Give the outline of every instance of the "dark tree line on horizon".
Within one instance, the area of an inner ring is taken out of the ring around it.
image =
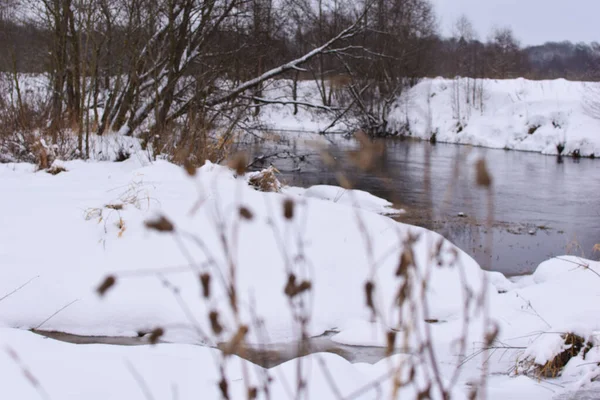
[[[521,47],[518,40],[509,28],[494,29],[484,42],[473,35],[465,37],[455,33],[448,38],[440,34],[434,20],[429,20],[426,35],[418,40],[421,51],[405,52],[398,68],[407,70],[407,65],[413,63],[412,74],[419,77],[443,77],[452,78],[456,76],[494,78],[498,79],[520,77],[537,80],[563,78],[573,80],[586,80],[595,81],[600,79],[600,43],[547,42],[543,44]],[[250,31],[243,31],[237,27],[221,30],[215,34],[215,45],[222,50],[236,53],[228,67],[232,73],[251,75],[253,70],[244,71],[249,63],[256,65],[256,71],[277,65],[305,51],[316,38],[339,29],[343,22],[350,22],[341,15],[336,17],[326,15],[312,27],[294,30],[290,25],[282,26],[287,20],[278,22],[276,16],[272,15],[254,26]],[[0,72],[49,73],[53,68],[49,55],[52,32],[49,27],[24,17],[17,5],[24,2],[15,0],[0,0]],[[102,43],[106,57],[121,57],[112,63],[125,63],[129,61],[120,51],[133,37],[120,25],[115,25],[111,34],[119,40]],[[253,14],[268,12],[262,9],[269,2],[252,1]],[[294,21],[298,26],[309,26],[303,23],[301,16],[297,15]],[[343,68],[338,65],[330,73],[344,73]],[[371,32],[371,41],[380,42],[376,32]],[[106,68],[110,70],[109,60],[105,60]],[[477,69],[472,64],[481,64]]]

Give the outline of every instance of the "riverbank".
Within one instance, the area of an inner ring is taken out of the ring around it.
[[[511,282],[499,273],[484,272],[472,258],[434,232],[400,223],[374,212],[390,213],[390,204],[365,193],[351,193],[339,188],[283,189],[281,193],[257,192],[243,172],[212,164],[188,172],[165,161],[148,162],[142,152],[121,163],[75,161],[59,163],[64,170],[54,175],[28,164],[0,165],[0,205],[3,212],[0,234],[0,341],[7,350],[0,355],[0,365],[6,379],[0,391],[7,398],[34,398],[41,391],[51,398],[141,398],[146,390],[156,398],[168,398],[174,389],[182,399],[209,393],[208,398],[219,398],[220,369],[223,365],[232,399],[246,396],[248,388],[269,385],[272,398],[281,398],[297,389],[297,376],[303,377],[312,398],[333,398],[357,392],[356,398],[372,398],[379,389],[388,398],[394,390],[391,370],[408,379],[398,395],[413,399],[430,384],[433,398],[441,398],[444,389],[463,399],[479,381],[493,400],[517,394],[543,399],[581,389],[596,389],[595,378],[600,375],[595,300],[600,293],[600,263],[573,257],[557,257],[539,266],[533,275]],[[268,370],[272,381],[264,380],[265,370],[233,355],[244,342],[256,346],[291,342],[305,335],[315,336],[334,330],[330,340],[348,346],[375,346],[399,353],[372,365],[351,363],[334,354],[315,353]],[[88,336],[144,337],[165,344],[129,347],[96,344],[79,346],[46,339],[23,330],[33,329]],[[559,377],[540,376],[540,369],[569,347],[567,332],[580,337],[583,345],[559,366],[553,366]],[[480,381],[482,362],[487,362],[486,384]],[[206,348],[220,343],[226,345],[219,350]]]
[[[596,82],[578,82],[561,79],[546,81],[532,81],[521,78],[502,80],[463,78],[459,79],[427,78],[402,94],[391,107],[388,118],[388,131],[394,134],[423,140],[462,144],[484,147],[535,152],[545,154],[578,157],[600,157],[600,84]],[[301,107],[296,115],[291,105],[275,105],[263,110],[257,119],[263,127],[274,130],[319,131],[330,125],[332,117],[321,110],[307,110]],[[292,81],[281,80],[269,83],[266,93],[274,99],[282,99],[291,96]],[[320,98],[313,81],[302,81],[298,87],[299,98],[302,102],[319,104]],[[349,125],[340,122],[333,130],[347,130]],[[341,93],[339,88],[335,93]]]
[[[414,87],[406,90],[393,102],[387,114],[387,132],[406,138],[509,150],[516,150],[574,157],[600,157],[600,82],[568,81],[564,79],[534,81],[521,78],[501,80],[462,78],[456,79],[424,78]],[[326,95],[332,103],[324,107],[321,93],[313,80],[298,81],[295,90],[293,80],[279,79],[264,83],[263,94],[271,103],[261,108],[257,115],[250,113],[240,120],[240,129],[259,135],[285,133],[295,133],[313,136],[320,132],[352,133],[359,125],[352,112],[343,113],[351,99],[344,87],[326,82]],[[106,137],[92,137],[91,159],[112,160],[120,149],[130,151],[140,147],[131,138],[106,135]],[[25,104],[42,105],[51,89],[46,75],[21,74],[19,80]],[[7,92],[13,91],[12,78],[0,77],[0,86]],[[289,103],[294,99],[299,105]],[[104,111],[98,108],[99,116]]]
[[[549,81],[534,81],[523,79],[498,80],[461,78],[454,80],[438,78],[424,80],[402,95],[389,119],[393,129],[422,139],[511,150],[533,151],[553,155],[559,154],[577,157],[600,157],[600,116],[598,112],[600,101],[600,84],[590,82],[576,82],[560,79]]]

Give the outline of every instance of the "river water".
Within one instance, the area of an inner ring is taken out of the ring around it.
[[[330,138],[328,150],[337,160],[338,167],[333,169],[324,163],[314,144],[314,138],[306,138],[304,134],[280,133],[278,143],[271,141],[255,141],[251,147],[253,155],[268,154],[288,150],[292,153],[304,155],[303,160],[272,158],[270,162],[281,171],[280,179],[289,185],[306,186],[321,184],[339,184],[335,173],[343,171],[355,188],[368,191],[393,202],[407,211],[398,221],[421,226],[437,231],[475,258],[483,268],[502,272],[508,275],[531,273],[539,263],[553,256],[572,254],[598,260],[600,253],[593,253],[594,243],[600,243],[600,160],[588,159],[559,158],[536,153],[479,148],[469,146],[417,141],[386,140],[376,170],[367,172],[352,167],[347,151],[358,146],[353,139]],[[491,202],[487,191],[476,185],[474,162],[483,157],[493,178]],[[488,215],[492,215],[492,225],[488,223]]]

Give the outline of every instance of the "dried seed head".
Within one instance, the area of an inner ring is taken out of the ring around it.
[[[210,296],[210,286],[211,276],[207,273],[202,273],[200,276],[200,280],[202,288],[203,297],[205,298],[209,298]]]
[[[97,292],[100,296],[104,296],[109,289],[113,286],[114,286],[116,282],[116,278],[114,276],[110,275],[111,276],[107,276],[100,286],[96,289]]]
[[[493,325],[491,329],[486,333],[485,339],[486,343],[486,347],[488,347],[492,345],[495,341],[499,333],[499,329],[497,325]]]
[[[148,229],[155,230],[159,232],[174,232],[174,226],[165,216],[161,216],[157,218],[152,220],[148,220],[144,223]]]
[[[149,339],[150,344],[156,344],[159,340],[164,334],[164,330],[162,328],[158,327],[159,328],[155,328],[150,334]]]
[[[366,304],[368,308],[369,308],[374,311],[375,310],[373,298],[373,294],[375,286],[373,282],[371,281],[367,281],[365,285]]]
[[[489,187],[492,183],[492,179],[487,169],[486,163],[484,159],[479,159],[476,164],[476,181],[479,186]]]
[[[224,377],[222,378],[219,383],[219,386],[221,393],[223,399],[230,400],[229,394],[228,391],[228,384]]]
[[[184,165],[183,166],[186,172],[189,176],[193,177],[196,175],[197,171],[196,167],[195,166],[191,161],[189,158],[184,161]]]
[[[396,336],[396,332],[392,330],[391,330],[387,332],[387,339],[386,356],[391,356],[394,350],[395,346]]]
[[[293,297],[295,292],[296,284],[296,277],[293,273],[289,273],[288,280],[284,289],[284,293],[289,297]]]
[[[211,326],[211,328],[214,334],[218,336],[219,335],[223,332],[223,328],[219,321],[219,316],[217,311],[211,311],[209,314],[209,318]]]
[[[310,281],[303,281],[297,286],[296,291],[295,295],[300,294],[312,288],[312,285]]]
[[[248,220],[248,221],[253,219],[253,213],[246,207],[242,206],[239,210],[240,217],[243,219]]]
[[[243,176],[247,170],[248,160],[248,155],[244,152],[239,152],[231,158],[228,164],[230,168],[231,168],[235,171],[237,176]]]
[[[293,218],[294,214],[294,208],[295,204],[293,200],[288,198],[286,199],[285,199],[283,204],[284,214],[285,219],[291,220]]]
[[[427,387],[418,393],[417,400],[429,400],[432,398],[431,395],[431,382]]]
[[[257,398],[258,391],[256,387],[250,387],[248,390],[248,396],[247,396],[249,400],[252,400]]]
[[[475,384],[471,384],[471,389],[468,395],[468,399],[471,400],[476,400],[478,397],[478,386]]]

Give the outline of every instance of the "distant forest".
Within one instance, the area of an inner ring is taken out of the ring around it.
[[[497,29],[490,34],[486,41],[475,39],[468,20],[457,20],[454,37],[443,37],[433,26],[419,41],[418,46],[414,44],[415,37],[411,38],[409,51],[399,51],[405,56],[398,60],[399,67],[410,77],[434,77],[439,76],[450,78],[457,76],[503,79],[521,77],[537,80],[563,78],[571,80],[600,81],[600,43],[548,42],[540,45],[520,47],[518,39],[509,28]],[[0,12],[0,72],[46,73],[52,70],[50,50],[53,36],[51,31],[38,23],[17,21],[4,12]],[[238,52],[239,59],[262,64],[261,70],[278,65],[288,58],[302,53],[306,48],[300,37],[290,38],[257,32],[258,37],[263,36],[260,47],[253,36],[236,34],[230,31],[224,30],[218,34],[224,47],[238,42],[249,51]],[[106,54],[119,54],[119,48],[124,44],[113,40],[114,51],[108,48],[112,44],[106,43]],[[332,66],[328,71],[331,75],[335,74],[336,67]]]

